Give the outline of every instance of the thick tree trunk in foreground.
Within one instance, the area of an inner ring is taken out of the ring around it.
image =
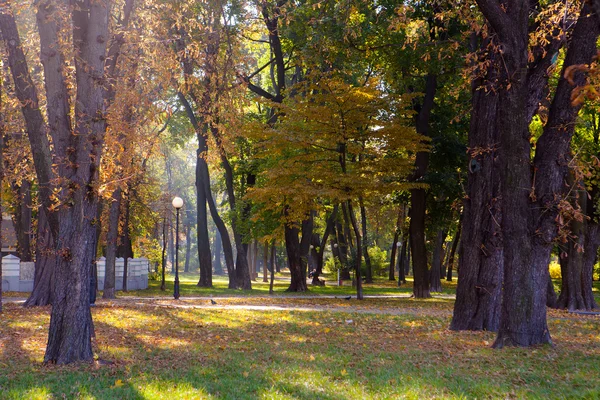
[[[459,249],[458,271],[458,284],[453,316],[450,328],[454,330],[480,330],[497,331],[499,325],[501,292],[504,260],[503,253],[501,228],[502,216],[500,198],[500,166],[498,160],[499,131],[496,125],[499,98],[496,87],[497,73],[494,55],[487,55],[492,60],[486,76],[473,82],[472,110],[469,137],[470,158],[468,167],[467,196],[464,201],[462,221],[462,243]]]
[[[560,204],[579,183],[574,180],[569,169],[570,153],[570,144],[576,121],[582,102],[573,101],[577,89],[587,84],[585,72],[572,72],[573,67],[589,64],[597,53],[596,43],[600,30],[600,22],[588,3],[585,3],[569,41],[561,75],[548,116],[548,121],[536,147],[536,154],[534,162],[537,171],[534,189],[534,195],[537,201],[531,206],[531,220],[536,224],[532,227],[536,233],[533,243],[533,257],[537,268],[542,269],[547,279],[547,271],[554,240],[558,232],[556,223],[560,213]],[[584,256],[581,251],[585,246],[585,221],[572,221],[572,227],[576,232],[577,247],[573,248],[574,242],[570,242],[567,276],[563,275],[563,290],[558,301],[558,306],[573,309],[589,309],[594,305],[584,300],[583,271]],[[587,193],[583,192],[579,194],[580,208],[586,213]]]

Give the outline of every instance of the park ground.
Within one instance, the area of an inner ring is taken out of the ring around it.
[[[250,293],[227,290],[225,278],[215,277],[214,288],[202,290],[195,285],[197,276],[185,274],[182,280],[182,299],[172,300],[172,283],[161,293],[158,282],[151,282],[149,290],[118,293],[119,299],[111,301],[99,300],[92,310],[96,332],[94,344],[97,360],[91,364],[68,366],[42,365],[51,309],[47,307],[25,309],[19,303],[19,294],[7,292],[0,327],[0,399],[383,399],[472,398],[531,399],[600,398],[600,317],[548,310],[548,322],[554,345],[526,349],[520,348],[491,349],[496,334],[489,332],[452,332],[448,328],[452,316],[454,285],[445,282],[444,293],[427,300],[412,300],[410,283],[399,289],[392,281],[379,281],[365,287],[366,300],[355,300],[352,286],[313,288],[305,295],[286,295],[286,277],[277,278],[274,295],[268,295],[268,285],[256,281]]]

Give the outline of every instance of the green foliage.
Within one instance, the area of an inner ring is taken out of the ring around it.
[[[389,260],[387,251],[378,247],[377,245],[373,247],[369,247],[368,251],[371,261],[373,276],[386,276],[389,269]],[[361,273],[364,277],[366,273],[366,265],[363,259],[361,267]]]

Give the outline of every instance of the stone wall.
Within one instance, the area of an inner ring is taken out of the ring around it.
[[[8,255],[2,258],[2,290],[16,292],[31,292],[33,289],[33,282],[35,273],[34,262],[20,262],[19,258],[13,255]],[[149,261],[145,258],[130,259],[128,261],[128,269],[127,286],[128,290],[138,290],[148,288],[148,273]],[[122,290],[123,284],[124,258],[117,258],[116,263],[116,290]],[[97,260],[98,280],[98,289],[103,291],[105,275],[105,258],[103,257]]]

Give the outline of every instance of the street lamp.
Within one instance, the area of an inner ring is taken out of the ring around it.
[[[183,205],[183,200],[179,197],[175,197],[172,201],[172,205],[176,210],[176,234],[175,257],[175,271],[174,294],[174,299],[178,300],[180,296],[179,291],[179,286],[178,263],[179,238],[179,212]]]

